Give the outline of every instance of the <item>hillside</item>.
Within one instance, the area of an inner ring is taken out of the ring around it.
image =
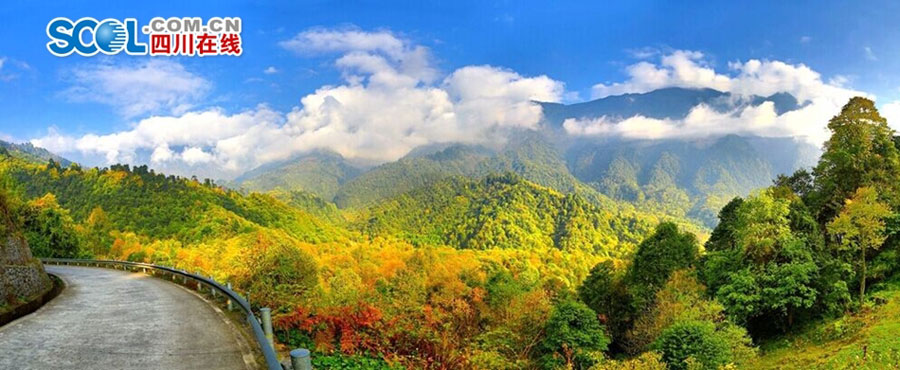
[[[395,235],[417,245],[439,245],[444,244],[463,249],[490,249],[495,248],[537,250],[553,248],[568,252],[578,251],[590,254],[609,256],[626,254],[659,221],[633,213],[624,213],[617,210],[601,209],[577,195],[564,195],[554,190],[530,182],[515,174],[509,173],[505,175],[492,175],[477,181],[459,177],[452,177],[389,199],[368,209],[366,217],[357,221],[355,226],[371,236]]]
[[[46,150],[46,149],[33,146],[31,143],[24,143],[20,144],[12,143],[0,140],[0,154],[8,154],[21,159],[34,163],[45,164],[51,159],[65,167],[73,163],[68,160]]]
[[[321,198],[331,200],[342,185],[358,176],[363,171],[349,164],[339,154],[324,152],[315,152],[291,160],[265,165],[250,171],[230,182],[229,186],[250,191],[263,192],[271,191],[276,189],[289,192],[299,190],[311,193]]]
[[[345,236],[344,232],[300,209],[289,206],[267,195],[255,194],[244,196],[237,192],[222,189],[208,182],[204,184],[187,179],[155,173],[145,167],[113,166],[107,169],[83,169],[76,165],[65,169],[52,165],[36,165],[11,156],[0,156],[0,175],[6,188],[26,199],[39,198],[52,193],[55,202],[69,213],[75,222],[85,222],[96,212],[101,212],[113,228],[156,239],[175,239],[185,243],[193,243],[216,238],[227,238],[262,228],[281,228],[299,240],[318,241],[332,240]]]
[[[350,181],[339,189],[334,199],[335,203],[341,208],[351,208],[360,207],[371,204],[375,201],[428,185],[450,176],[476,176],[479,172],[480,163],[490,157],[491,152],[484,148],[464,145],[454,145],[432,153],[408,156],[397,161],[388,163],[378,166]]]
[[[873,294],[874,302],[858,313],[818,323],[796,333],[762,343],[762,356],[752,363],[752,367],[758,369],[822,369],[843,368],[866,369],[884,369],[895,368],[900,362],[900,343],[897,339],[897,334],[900,330],[900,282],[895,281],[885,285],[883,290]]]
[[[347,368],[453,368],[528,367],[532,362],[534,341],[540,339],[541,327],[554,306],[554,297],[571,294],[593,265],[614,255],[625,255],[656,220],[599,208],[575,195],[566,195],[515,176],[489,176],[479,182],[454,176],[374,203],[369,207],[346,212],[306,191],[275,191],[266,195],[222,189],[211,182],[162,175],[143,167],[118,165],[103,169],[31,163],[9,155],[0,156],[0,185],[21,202],[27,237],[40,256],[112,258],[155,263],[211,275],[248,294],[253,304],[273,308],[278,341],[292,347],[316,348],[318,361],[337,361]],[[489,337],[507,337],[506,351],[483,343]],[[431,158],[454,154],[452,148],[445,148]]]
[[[355,169],[338,156],[316,153],[288,162],[255,169],[233,182],[232,187],[264,192],[276,189],[309,191],[327,200],[333,200],[339,208],[359,209],[391,197],[455,176],[479,179],[492,174],[513,172],[530,181],[566,194],[576,193],[601,206],[613,205],[610,199],[677,218],[689,218],[710,227],[715,226],[717,210],[731,198],[768,185],[777,175],[791,173],[796,169],[811,166],[817,158],[819,149],[807,143],[788,138],[771,138],[733,135],[700,139],[625,140],[607,138],[571,137],[559,126],[567,118],[628,117],[638,114],[655,118],[683,118],[695,105],[702,104],[724,111],[738,107],[772,102],[779,113],[802,107],[792,95],[782,93],[766,97],[740,98],[711,89],[667,88],[646,93],[612,96],[588,102],[569,105],[541,103],[545,116],[543,130],[512,130],[499,148],[490,149],[480,146],[449,143],[429,145],[414,149],[398,161],[385,163],[364,171]]]
[[[797,168],[810,166],[814,161],[816,150],[791,139],[748,138],[731,135],[722,138],[692,141],[679,140],[582,142],[572,146],[566,153],[573,174],[602,193],[614,198],[677,216],[685,216],[701,221],[710,227],[715,226],[715,214],[729,199],[769,185],[778,174],[793,172]]]
[[[734,136],[698,141],[572,143],[561,157],[553,137],[534,133],[518,135],[497,152],[464,144],[419,149],[397,162],[385,164],[342,185],[358,185],[357,204],[344,209],[307,191],[277,189],[265,194],[226,190],[213,183],[158,174],[144,166],[117,165],[102,169],[34,163],[9,154],[0,155],[0,185],[17,203],[25,237],[37,256],[124,258],[197,270],[231,282],[256,304],[273,308],[279,341],[289,346],[311,348],[348,368],[589,368],[612,369],[635,368],[746,368],[835,367],[880,368],[897,363],[896,342],[900,240],[897,212],[900,207],[900,151],[895,135],[869,99],[854,98],[828,123],[833,135],[814,171],[801,170],[772,180],[766,176],[795,161],[792,143]],[[676,214],[694,215],[698,204],[717,217],[716,227],[704,244],[703,229]]]
[[[570,174],[562,157],[548,137],[536,132],[521,131],[512,136],[502,149],[496,152],[483,147],[458,144],[446,146],[441,149],[430,150],[424,148],[395,162],[387,163],[374,168],[342,187],[334,201],[342,208],[357,208],[411,190],[428,185],[452,176],[461,176],[475,179],[479,179],[489,175],[510,172],[515,173],[532,182],[565,193],[579,192],[593,200],[598,200],[597,194],[584,194],[593,192]]]

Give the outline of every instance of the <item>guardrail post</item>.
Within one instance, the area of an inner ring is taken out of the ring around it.
[[[218,299],[217,298],[217,292],[214,286],[211,285],[210,287],[210,291],[214,300]],[[213,277],[211,275],[209,278],[214,281]]]
[[[292,370],[312,370],[312,367],[310,355],[310,351],[306,349],[295,349],[290,352],[291,362],[292,366]]]
[[[233,311],[233,302],[230,297],[227,300],[227,307],[228,311]],[[233,292],[232,288],[232,284],[230,282],[226,284],[228,289],[229,290]]]
[[[271,308],[265,307],[260,309],[260,312],[262,320],[262,324],[264,331],[266,337],[270,345],[274,349],[275,347],[273,330],[272,325],[271,312]]]

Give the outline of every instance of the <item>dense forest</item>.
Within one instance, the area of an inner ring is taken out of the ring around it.
[[[678,139],[622,140],[599,137],[572,137],[562,126],[564,119],[643,116],[664,119],[683,119],[693,107],[702,104],[723,113],[741,106],[755,106],[771,102],[779,113],[797,109],[800,103],[791,95],[783,93],[765,97],[738,98],[712,89],[668,88],[645,93],[606,97],[589,102],[569,105],[541,103],[544,117],[540,130],[515,129],[508,132],[505,139],[492,144],[436,143],[415,148],[399,160],[372,167],[349,160],[336,153],[315,151],[281,162],[261,166],[228,183],[229,187],[261,192],[303,190],[333,202],[340,208],[365,208],[373,203],[453,177],[465,177],[477,180],[493,174],[514,173],[529,181],[566,194],[575,192],[593,203],[607,208],[614,203],[625,204],[653,213],[690,221],[711,229],[717,224],[717,213],[729,200],[766,186],[778,175],[814,165],[821,153],[818,147],[795,138],[728,135],[688,140]]]
[[[830,340],[848,341],[869,325],[858,320],[893,304],[900,266],[900,143],[870,100],[855,97],[827,124],[832,134],[816,166],[779,176],[760,189],[730,188],[724,192],[745,192],[741,197],[702,202],[717,209],[717,223],[711,233],[687,218],[701,186],[732,186],[722,178],[760,177],[771,170],[758,162],[757,172],[735,174],[723,147],[712,182],[694,182],[692,190],[681,189],[680,158],[663,154],[641,175],[625,161],[611,160],[627,179],[599,178],[586,187],[534,137],[527,137],[497,154],[486,154],[476,148],[456,146],[408,158],[361,175],[331,159],[305,162],[302,169],[328,173],[327,186],[318,188],[315,194],[281,183],[268,193],[232,191],[210,181],[162,175],[144,166],[115,165],[108,168],[86,168],[48,156],[19,155],[16,148],[0,151],[0,185],[36,256],[115,258],[169,265],[214,276],[249,294],[254,305],[273,307],[280,344],[312,348],[320,368],[541,369],[698,369],[788,367],[774,347],[818,329]],[[900,345],[869,340],[867,353],[840,359],[830,367],[879,368],[900,361]],[[390,179],[407,178],[409,173],[426,174],[395,187]],[[631,190],[621,185],[643,177]]]

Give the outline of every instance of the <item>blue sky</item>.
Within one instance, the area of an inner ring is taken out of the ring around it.
[[[253,123],[235,123],[233,132],[212,138],[129,146],[116,141],[108,151],[88,151],[85,135],[105,136],[132,132],[147,117],[176,117],[213,111],[223,120],[246,112],[248,122],[266,119],[267,125],[299,133],[336,123],[318,120],[300,100],[328,87],[361,84],[371,91],[381,89],[369,80],[379,74],[355,62],[349,66],[338,63],[343,56],[363,54],[384,57],[402,75],[411,69],[406,60],[421,50],[427,67],[410,86],[391,85],[393,99],[418,99],[397,91],[420,93],[433,87],[449,94],[453,115],[472,118],[456,125],[485,121],[489,125],[506,125],[473,108],[487,104],[484,93],[458,89],[448,78],[467,66],[491,66],[493,72],[514,73],[499,78],[506,88],[531,84],[527,92],[488,97],[490,101],[510,104],[503,117],[525,117],[516,96],[573,102],[617,92],[641,92],[651,86],[679,85],[694,86],[697,82],[669,79],[658,85],[635,82],[629,68],[643,61],[662,68],[665,57],[683,50],[693,53],[682,59],[729,78],[741,73],[729,64],[756,60],[808,67],[825,84],[875,96],[880,106],[900,99],[900,50],[895,42],[900,36],[896,21],[900,3],[874,1],[863,6],[848,2],[699,2],[688,4],[666,1],[650,2],[446,1],[434,2],[336,1],[246,2],[174,1],[111,3],[42,2],[40,6],[25,1],[7,1],[0,8],[0,79],[0,137],[18,141],[33,140],[95,165],[113,161],[147,162],[155,147],[166,146],[162,152],[185,156],[187,150],[210,155],[190,166],[210,159],[233,172],[316,147],[308,143],[317,136],[290,143],[296,149],[266,158],[262,154],[242,153],[253,160],[238,160],[222,154],[225,139],[236,137]],[[48,20],[61,16],[76,19],[87,15],[98,19],[135,17],[143,25],[154,16],[242,17],[244,54],[240,57],[180,58],[117,55],[109,57],[54,57],[45,49]],[[148,92],[151,105],[134,107],[139,95],[120,99],[122,86],[96,87],[104,71],[150,71],[183,84],[181,89]],[[402,44],[400,51],[368,44],[336,45],[312,48],[288,41],[306,42],[329,32],[354,32],[365,35],[388,35]],[[439,133],[428,131],[395,152],[383,155],[373,154],[382,147],[360,138],[354,147],[346,143],[324,145],[349,157],[386,161]],[[341,124],[356,129],[351,120],[353,112],[342,112]],[[617,83],[628,85],[604,90],[591,87]],[[553,82],[535,80],[542,75]],[[346,108],[353,105],[337,98]]]

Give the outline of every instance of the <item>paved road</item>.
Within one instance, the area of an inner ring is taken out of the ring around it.
[[[67,287],[59,296],[34,313],[0,328],[0,369],[217,369],[246,369],[242,344],[230,323],[210,305],[197,296],[174,284],[141,274],[98,268],[55,266],[47,266],[47,270],[65,279]]]

